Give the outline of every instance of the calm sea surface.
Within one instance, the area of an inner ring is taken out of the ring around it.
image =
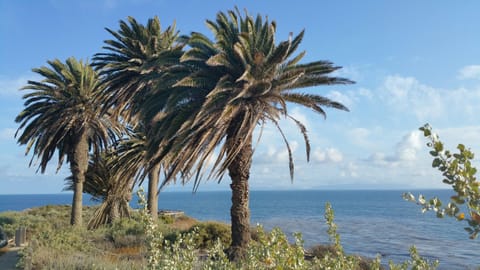
[[[421,214],[418,206],[404,201],[401,197],[402,191],[363,191],[250,191],[251,224],[259,223],[268,229],[276,226],[282,228],[289,236],[294,232],[301,232],[307,246],[328,242],[327,228],[323,218],[325,203],[330,201],[335,212],[335,217],[344,247],[347,252],[372,257],[381,254],[383,263],[391,260],[398,262],[409,259],[408,251],[411,244],[415,244],[422,257],[441,260],[439,269],[473,269],[480,264],[480,240],[470,240],[463,228],[466,224],[450,218],[440,219],[434,217],[433,213]],[[160,194],[159,205],[160,209],[182,210],[188,215],[201,220],[229,221],[230,192],[199,192],[195,194],[187,192],[166,192]],[[0,211],[19,210],[49,204],[71,204],[71,194],[57,194],[55,195],[0,195]],[[414,192],[414,194],[437,195],[441,198],[449,198],[451,191],[443,190]],[[86,195],[84,201],[86,205],[92,204]]]

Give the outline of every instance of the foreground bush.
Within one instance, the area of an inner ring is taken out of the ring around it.
[[[437,196],[427,200],[421,193],[417,198],[410,192],[403,194],[404,199],[408,201],[414,202],[421,206],[422,212],[431,211],[435,212],[438,218],[442,218],[448,216],[467,223],[467,227],[464,228],[468,233],[471,239],[475,239],[480,232],[480,183],[476,178],[477,170],[473,165],[474,159],[474,153],[462,144],[458,144],[457,149],[457,154],[444,148],[444,143],[440,140],[438,135],[433,133],[430,125],[426,124],[420,129],[428,140],[427,146],[431,149],[430,154],[433,158],[432,167],[438,169],[441,173],[443,177],[442,182],[450,186],[455,193],[446,206]],[[462,211],[468,210],[467,214]]]
[[[368,269],[377,270],[382,269],[380,257],[367,264],[357,256],[346,255],[340,242],[340,235],[337,233],[333,210],[328,202],[325,208],[325,217],[328,227],[328,232],[332,245],[321,258],[316,257],[306,261],[302,238],[300,233],[294,235],[295,240],[294,244],[289,243],[285,234],[277,227],[267,234],[260,225],[257,229],[255,241],[251,241],[246,257],[243,261],[236,263],[229,261],[224,251],[229,246],[224,244],[218,238],[202,257],[199,253],[198,237],[199,238],[198,228],[180,236],[175,242],[165,239],[162,233],[157,229],[157,225],[150,216],[147,208],[145,198],[141,190],[138,194],[140,205],[144,207],[140,212],[144,223],[148,250],[148,269],[186,269],[198,269],[207,270],[220,269],[224,270],[235,269],[271,269],[286,270],[291,269],[308,270],[312,269],[347,270]],[[410,250],[411,259],[400,264],[388,263],[389,269],[394,270],[425,270],[436,269],[438,262],[431,263],[418,255],[417,250],[413,246]]]

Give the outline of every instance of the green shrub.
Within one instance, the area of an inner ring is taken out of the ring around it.
[[[316,245],[312,247],[308,250],[309,257],[310,256],[316,258],[320,258],[318,259],[325,257],[326,254],[330,253],[330,254],[335,252],[335,247],[331,245]]]
[[[134,219],[128,218],[122,218],[114,221],[111,225],[107,227],[107,235],[114,239],[120,236],[133,235],[143,235],[143,231],[144,231],[142,223]]]
[[[173,224],[175,222],[175,218],[173,216],[169,215],[166,215],[162,214],[164,215],[159,215],[159,221],[165,224]]]
[[[257,233],[258,241],[252,241],[247,251],[247,257],[243,265],[247,269],[305,269],[306,262],[304,257],[303,241],[300,234],[295,234],[295,244],[290,244],[285,234],[278,228],[274,228],[270,233],[266,233],[260,225],[257,229]]]
[[[212,248],[216,243],[218,239],[221,242],[223,246],[229,246],[231,242],[231,230],[229,225],[223,223],[210,221],[208,222],[204,222],[194,226],[188,232],[197,231],[196,246],[202,249],[207,249]]]
[[[333,244],[330,249],[326,251],[326,252],[322,258],[315,258],[313,261],[314,269],[352,269],[357,269],[358,266],[357,257],[353,256],[349,256],[345,254],[342,246],[340,242],[340,236],[337,232],[337,226],[334,222],[334,212],[329,202],[325,207],[325,215],[324,215],[328,228],[327,232],[330,238],[331,243]]]
[[[435,270],[438,266],[439,265],[438,261],[431,262],[419,256],[415,246],[410,247],[410,257],[411,259],[400,264],[394,264],[394,263],[390,261],[389,264],[389,269],[392,270],[406,270],[410,269],[415,270]]]
[[[14,222],[15,221],[13,217],[8,216],[8,214],[14,214],[11,212],[5,212],[4,214],[3,212],[1,216],[0,214],[0,226],[2,226],[2,227],[6,225],[12,225]]]
[[[15,229],[16,231],[15,225],[17,222],[18,217],[16,216],[15,212],[5,212],[0,214],[0,225],[3,229],[8,238],[12,238],[15,234]]]
[[[172,231],[165,234],[162,235],[164,235],[163,239],[168,241],[170,243],[175,243],[178,239],[182,238],[185,233],[183,233],[180,231]]]

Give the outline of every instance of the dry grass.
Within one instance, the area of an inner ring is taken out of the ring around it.
[[[183,215],[174,219],[174,221],[171,225],[171,228],[182,231],[188,230],[199,223],[196,219]]]
[[[123,247],[117,248],[111,251],[111,252],[117,256],[117,259],[120,259],[121,261],[125,260],[132,261],[138,261],[140,262],[144,260],[145,248],[144,246],[132,246],[128,247]]]

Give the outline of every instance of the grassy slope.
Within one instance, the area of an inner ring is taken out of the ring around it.
[[[67,269],[71,266],[80,264],[87,268],[94,264],[99,268],[110,269],[142,269],[145,264],[145,253],[143,228],[135,212],[131,220],[122,220],[110,226],[106,226],[97,230],[89,231],[84,228],[72,229],[69,224],[70,206],[66,205],[49,206],[51,205],[18,212],[0,212],[0,223],[9,238],[13,238],[16,228],[23,226],[27,227],[27,240],[30,246],[22,252],[24,258],[22,263],[42,268]],[[161,231],[173,239],[180,231],[189,229],[199,222],[183,215],[177,218],[160,218],[159,222]],[[84,207],[84,216],[87,221],[93,213],[94,207]]]

